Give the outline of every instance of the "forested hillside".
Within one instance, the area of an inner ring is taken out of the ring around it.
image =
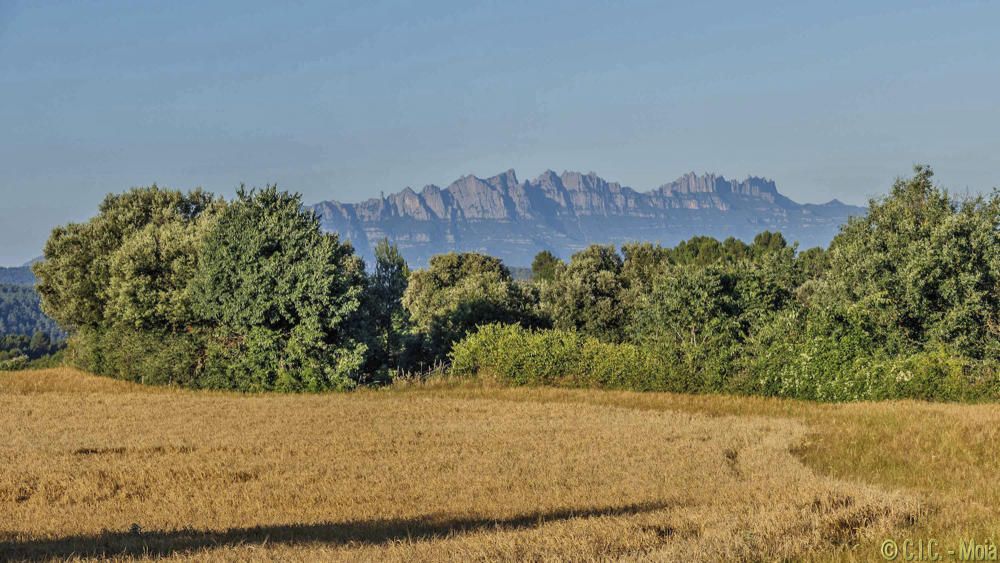
[[[35,278],[29,266],[23,266],[19,267],[0,267],[0,285],[14,285],[31,286],[35,284]]]
[[[0,284],[0,336],[9,335],[26,335],[30,337],[37,332],[41,332],[54,339],[61,335],[61,331],[53,320],[44,315],[41,309],[39,297],[33,288],[27,286]]]
[[[31,361],[53,354],[62,348],[64,335],[53,320],[42,313],[38,295],[31,286],[0,284],[0,370],[21,369]]]

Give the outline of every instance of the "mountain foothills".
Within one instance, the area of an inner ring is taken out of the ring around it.
[[[371,257],[376,243],[384,237],[396,243],[407,260],[418,266],[426,264],[433,255],[454,251],[474,251],[493,255],[513,266],[526,266],[539,251],[548,250],[564,259],[591,244],[622,244],[634,241],[649,241],[671,245],[696,235],[750,240],[762,230],[779,231],[802,248],[826,246],[849,217],[865,214],[865,209],[833,200],[824,204],[799,204],[780,194],[772,180],[756,177],[734,181],[715,174],[697,175],[690,173],[645,193],[591,173],[546,171],[533,180],[519,181],[513,169],[498,175],[484,179],[468,174],[444,188],[428,184],[419,193],[412,189],[355,204],[328,201],[309,206],[318,214],[323,228],[349,239],[362,256]]]

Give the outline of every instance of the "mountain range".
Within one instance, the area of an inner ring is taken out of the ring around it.
[[[671,245],[696,235],[750,239],[763,230],[779,231],[802,248],[827,245],[848,217],[864,214],[867,209],[833,200],[823,204],[799,204],[779,193],[773,180],[751,176],[743,180],[731,180],[719,175],[690,173],[646,192],[603,179],[594,173],[546,171],[533,180],[519,181],[513,169],[491,177],[463,176],[445,188],[429,184],[418,192],[408,187],[397,193],[356,203],[325,201],[307,207],[316,212],[323,228],[350,240],[360,254],[370,259],[375,244],[384,237],[395,243],[412,266],[421,267],[435,254],[453,251],[478,251],[496,256],[513,266],[529,265],[537,252],[547,249],[564,258],[588,245],[642,241]]]

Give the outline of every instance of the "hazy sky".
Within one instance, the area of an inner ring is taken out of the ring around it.
[[[697,2],[471,2],[210,2],[15,2],[0,0],[0,264],[16,264],[38,255],[51,227],[91,216],[104,193],[152,183],[185,189],[200,186],[229,196],[241,181],[255,186],[273,181],[313,202],[326,199],[356,200],[412,185],[445,184],[466,173],[488,176],[513,166],[523,179],[549,168],[590,171],[645,191],[689,171],[771,176],[793,200],[817,202],[836,197],[854,204],[883,191],[917,161],[932,164],[941,183],[957,190],[986,190],[1000,184],[1000,2]]]

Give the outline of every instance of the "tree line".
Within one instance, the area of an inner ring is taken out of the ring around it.
[[[490,372],[516,382],[540,382],[702,392],[722,391],[836,400],[890,396],[969,397],[996,393],[1000,337],[1000,195],[959,199],[933,183],[930,168],[917,167],[912,178],[898,180],[887,196],[871,201],[868,215],[850,220],[828,248],[800,251],[777,233],[763,232],[751,242],[697,237],[670,248],[647,243],[586,247],[565,262],[545,251],[534,258],[530,280],[517,279],[498,258],[472,252],[435,255],[426,268],[411,272],[396,247],[383,240],[369,269],[338,235],[323,233],[315,216],[302,210],[300,197],[276,189],[242,190],[228,202],[200,190],[184,193],[151,186],[107,197],[92,220],[55,229],[35,270],[44,310],[71,334],[68,357],[79,366],[98,373],[145,382],[251,391],[340,389],[389,381],[397,373],[418,372],[449,361],[456,371]]]

